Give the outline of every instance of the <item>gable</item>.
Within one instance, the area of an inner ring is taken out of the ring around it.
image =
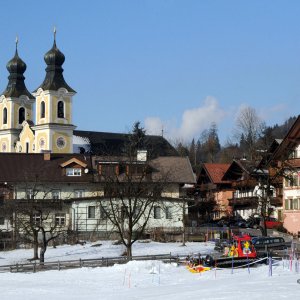
[[[64,168],[67,167],[79,167],[86,168],[87,166],[87,164],[83,162],[76,158],[72,158],[67,161],[61,164],[60,166]]]

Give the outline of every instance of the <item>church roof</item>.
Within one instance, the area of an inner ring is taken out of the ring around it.
[[[74,91],[66,82],[63,76],[63,70],[62,66],[65,60],[65,57],[63,53],[57,48],[55,36],[54,37],[54,42],[52,48],[45,54],[44,59],[47,65],[46,70],[46,74],[45,78],[43,82],[34,92],[36,92],[40,87],[44,90],[52,90],[56,91],[61,88],[65,88],[68,92],[72,92],[75,93],[75,89]]]
[[[28,91],[26,87],[24,82],[25,78],[23,74],[26,70],[27,67],[24,61],[19,57],[17,47],[16,48],[16,49],[14,57],[8,62],[6,67],[9,72],[8,81],[9,79],[8,84],[6,88],[3,92],[2,94],[6,97],[13,97],[17,98],[23,95],[27,96],[30,99],[34,99],[33,95]]]
[[[127,143],[129,143],[130,134],[118,133],[101,132],[87,131],[74,130],[73,136],[80,137],[84,140],[89,141],[90,145],[90,153],[97,155],[112,155],[119,156],[123,155]],[[145,138],[145,146],[148,153],[148,156],[152,158],[160,156],[178,156],[178,153],[172,145],[162,136],[146,135]]]

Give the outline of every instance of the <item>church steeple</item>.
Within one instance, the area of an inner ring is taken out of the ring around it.
[[[33,93],[36,98],[36,125],[32,127],[35,134],[35,152],[40,152],[45,150],[49,150],[54,153],[73,153],[73,130],[77,127],[72,124],[72,107],[73,97],[76,93],[65,81],[63,75],[63,70],[62,66],[65,60],[64,54],[57,48],[56,41],[56,30],[54,30],[54,40],[52,48],[45,54],[44,59],[47,65],[46,70],[46,75],[44,80],[40,87]]]
[[[24,73],[25,72],[27,67],[24,61],[19,57],[18,52],[18,38],[16,38],[16,48],[14,57],[8,62],[6,67],[10,75],[8,77],[9,82],[6,88],[2,94],[6,97],[12,97],[17,98],[23,95],[28,97],[30,99],[34,99],[33,95],[26,88],[24,80],[25,80]]]
[[[56,30],[54,27],[54,40],[52,48],[45,54],[44,59],[47,65],[46,70],[46,74],[45,78],[43,82],[36,90],[37,91],[40,87],[44,90],[51,90],[56,91],[61,88],[65,88],[69,92],[75,92],[65,81],[63,74],[63,70],[62,66],[65,60],[64,54],[57,48],[56,41]]]

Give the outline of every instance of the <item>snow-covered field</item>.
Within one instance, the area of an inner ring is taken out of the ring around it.
[[[213,270],[202,273],[191,274],[185,267],[174,264],[166,264],[156,261],[133,261],[123,265],[117,265],[105,268],[87,268],[59,271],[51,271],[25,274],[21,273],[0,273],[0,300],[31,299],[112,299],[157,299],[183,300],[190,299],[250,299],[300,299],[300,286],[297,282],[300,277],[300,273],[296,272],[295,265],[291,270],[289,263],[278,262],[273,268],[273,275],[269,276],[269,267],[265,265],[249,269],[233,269]],[[117,256],[121,254],[124,250],[121,245],[116,246],[103,241],[99,247],[92,247],[92,244],[69,246],[62,246],[55,249],[49,248],[46,254],[46,261],[86,258]],[[214,244],[208,243],[188,243],[186,247],[181,247],[180,244],[172,243],[163,244],[150,242],[152,243],[137,243],[134,248],[134,255],[148,254],[179,253],[204,253],[212,250]],[[17,250],[8,252],[0,252],[0,265],[24,261],[32,256],[32,250]]]

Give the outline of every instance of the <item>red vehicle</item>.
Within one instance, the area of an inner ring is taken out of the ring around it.
[[[283,224],[281,223],[283,222],[281,222],[274,218],[270,217],[268,217],[265,222],[266,224],[266,228],[268,229],[272,229],[277,227]]]
[[[255,262],[257,259],[257,253],[252,243],[251,236],[245,234],[241,236],[232,235],[232,243],[224,249],[225,251],[223,256],[214,258],[210,257],[209,262],[207,258],[207,265],[210,266],[216,265],[222,267],[231,267],[239,265],[240,266],[247,266],[251,263]]]
[[[241,236],[236,236],[234,235],[232,239],[232,244],[227,254],[228,257],[249,258],[256,258],[257,254],[252,242],[251,236],[245,234]]]

